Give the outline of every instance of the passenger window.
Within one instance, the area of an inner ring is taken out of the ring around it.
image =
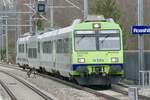
[[[62,53],[62,40],[60,39],[58,40],[57,41],[57,53]]]
[[[69,51],[69,39],[68,38],[64,40],[64,48],[63,46],[64,50],[64,53],[68,53]]]
[[[52,41],[45,41],[47,42],[43,42],[43,53],[52,53],[53,45]]]
[[[38,42],[38,53],[40,53],[40,42]]]

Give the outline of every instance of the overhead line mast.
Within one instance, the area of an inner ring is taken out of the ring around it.
[[[88,20],[87,19],[88,13],[88,0],[84,0],[84,21]]]
[[[139,56],[139,70],[144,70],[144,35],[143,34],[139,34],[138,37],[138,42]],[[143,25],[144,18],[143,17],[144,12],[143,9],[143,0],[138,0],[138,23],[139,27],[141,25]]]

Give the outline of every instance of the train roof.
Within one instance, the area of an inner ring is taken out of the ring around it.
[[[48,32],[44,33],[45,34],[38,35],[37,39],[38,37],[39,39],[51,36],[57,36],[55,35],[66,33],[74,31],[73,30],[73,26],[68,26],[70,27],[67,27],[60,29]]]
[[[28,41],[31,36],[28,36],[19,38],[18,39],[17,41],[19,42],[23,42]]]
[[[17,40],[21,41],[25,41],[29,39],[31,37],[35,37],[39,39],[45,38],[48,37],[55,36],[59,34],[63,34],[66,33],[71,32],[75,29],[82,29],[82,26],[87,24],[90,23],[94,23],[96,22],[90,22],[92,21],[88,22],[89,21],[85,22],[81,22],[78,20],[76,20],[72,25],[64,28],[54,30],[47,32],[42,32],[42,34],[38,34],[34,35],[26,36],[22,38],[22,37]],[[104,21],[97,21],[96,23],[103,23],[103,26],[107,27],[109,26],[105,24],[107,24],[111,25],[112,28],[117,26],[119,25],[116,23],[111,19],[107,19],[107,20],[103,22]],[[113,24],[113,27],[112,26]]]

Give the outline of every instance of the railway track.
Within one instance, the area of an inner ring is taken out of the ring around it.
[[[0,82],[1,85],[5,90],[8,94],[11,99],[12,100],[17,100],[17,98],[15,96],[7,86],[1,79]]]
[[[99,91],[89,88],[81,86],[78,85],[73,83],[62,80],[58,78],[53,77],[48,75],[38,73],[38,75],[42,76],[42,77],[50,79],[66,85],[74,88],[88,92],[96,95],[96,96],[105,98],[109,100],[128,100],[128,95],[127,86],[113,85],[112,84],[112,89],[110,90]],[[23,70],[15,65],[11,65],[1,64],[0,65],[11,68],[23,71],[26,71],[24,70]],[[150,100],[150,97],[139,95],[140,99],[143,100]],[[124,89],[121,88],[126,88],[126,90]]]
[[[0,72],[5,74],[15,79],[26,86],[27,87],[33,91],[40,96],[45,100],[55,100],[49,96],[45,93],[39,89],[36,88],[30,84],[18,77],[8,72],[1,70],[0,71]],[[5,83],[0,80],[0,83],[2,86],[6,91],[8,93],[12,100],[18,100],[16,98],[6,85],[4,84]]]

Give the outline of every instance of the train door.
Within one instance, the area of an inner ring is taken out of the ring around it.
[[[28,46],[26,41],[25,46],[25,50],[26,56],[26,60],[27,66],[29,62],[28,61]]]
[[[41,66],[41,44],[39,40],[38,42],[38,47],[37,45],[38,51],[37,49],[38,58],[39,66]]]
[[[55,69],[56,65],[56,40],[54,40],[53,43],[53,56],[52,54],[53,58],[53,66]]]

